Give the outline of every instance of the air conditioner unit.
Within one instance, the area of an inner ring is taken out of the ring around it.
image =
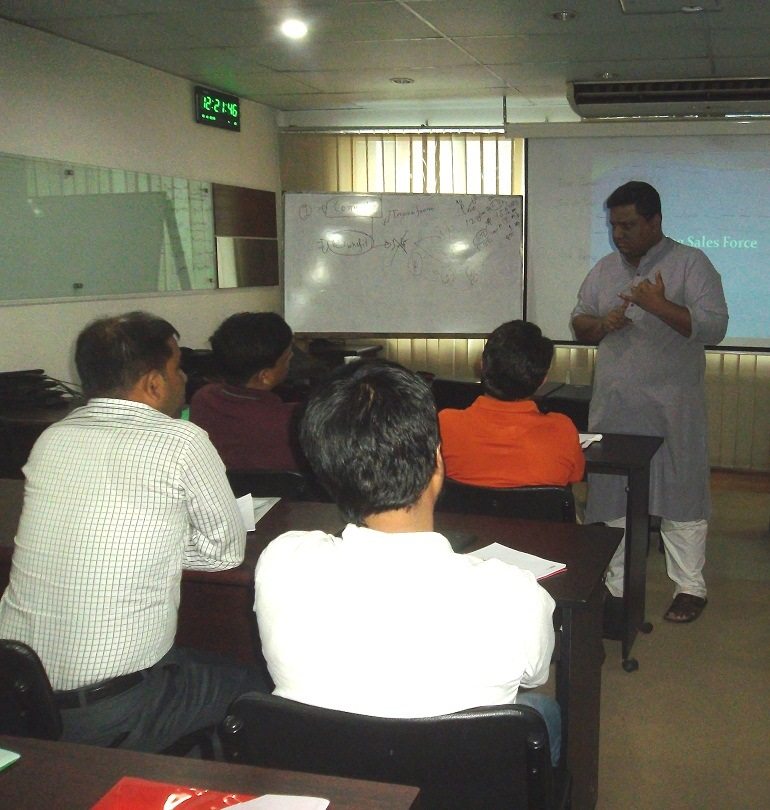
[[[723,118],[729,116],[770,116],[770,78],[732,78],[724,79],[655,80],[649,81],[573,81],[567,83],[567,94],[570,105],[581,117],[594,119],[665,118],[698,117],[703,118]]]

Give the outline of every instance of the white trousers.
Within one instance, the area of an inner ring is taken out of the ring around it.
[[[661,535],[664,545],[668,577],[675,583],[674,595],[685,593],[704,598],[706,597],[706,588],[702,571],[705,561],[705,552],[708,524],[707,520],[687,521],[674,521],[663,518],[661,522]],[[605,576],[605,583],[612,596],[623,596],[624,585],[625,533],[620,544],[611,561]],[[625,529],[625,517],[605,522],[609,526]]]

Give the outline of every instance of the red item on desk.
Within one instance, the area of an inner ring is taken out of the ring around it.
[[[257,798],[253,795],[238,794],[159,782],[133,777],[123,777],[93,806],[92,810],[177,810],[216,810]]]

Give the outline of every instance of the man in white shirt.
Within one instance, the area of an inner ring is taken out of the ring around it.
[[[484,561],[454,553],[447,539],[434,531],[433,511],[444,477],[434,401],[427,385],[416,374],[391,364],[362,362],[345,366],[319,387],[308,403],[300,429],[301,445],[318,479],[336,501],[348,524],[339,538],[320,531],[290,531],[274,540],[260,556],[255,579],[255,606],[265,658],[278,695],[309,704],[376,716],[414,717],[438,715],[482,705],[528,702],[518,688],[539,686],[547,681],[554,640],[552,617],[554,602],[530,573],[496,560]],[[558,705],[540,694],[547,708],[535,705],[546,717],[554,762],[558,759],[560,738]]]
[[[217,723],[225,714],[229,703],[243,692],[268,686],[257,673],[207,654],[174,647],[182,568],[219,571],[240,565],[244,556],[245,532],[219,456],[202,429],[176,419],[185,401],[185,382],[175,330],[168,322],[146,313],[137,312],[93,322],[77,337],[76,362],[87,403],[45,431],[37,442],[24,469],[26,480],[24,507],[16,539],[9,585],[0,602],[0,636],[24,641],[39,654],[61,707],[65,740],[159,752],[187,734]]]

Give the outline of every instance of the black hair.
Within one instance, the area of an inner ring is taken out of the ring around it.
[[[272,368],[291,344],[293,335],[291,329],[281,316],[272,312],[241,312],[228,317],[217,329],[210,339],[216,365],[226,382],[235,385],[246,383],[253,375],[265,369]]]
[[[641,181],[629,181],[613,191],[607,199],[605,205],[607,209],[627,205],[635,205],[637,213],[647,220],[651,219],[654,215],[662,215],[660,195],[657,190],[649,184]]]
[[[316,477],[334,499],[346,520],[358,524],[367,516],[412,506],[426,489],[436,468],[436,456],[439,440],[435,403],[429,386],[416,374],[398,365],[381,361],[359,361],[341,367],[318,386],[309,399],[300,425],[300,443]]]
[[[482,382],[485,393],[499,400],[517,400],[529,397],[537,390],[549,370],[554,351],[553,342],[543,335],[539,327],[532,323],[521,320],[514,320],[501,325],[490,334],[482,354]]]
[[[75,361],[84,396],[88,399],[95,397],[113,396],[126,393],[148,372],[154,370],[163,370],[174,352],[168,340],[179,335],[175,328],[165,320],[146,312],[134,311],[122,315],[95,320],[82,330],[76,341]]]

